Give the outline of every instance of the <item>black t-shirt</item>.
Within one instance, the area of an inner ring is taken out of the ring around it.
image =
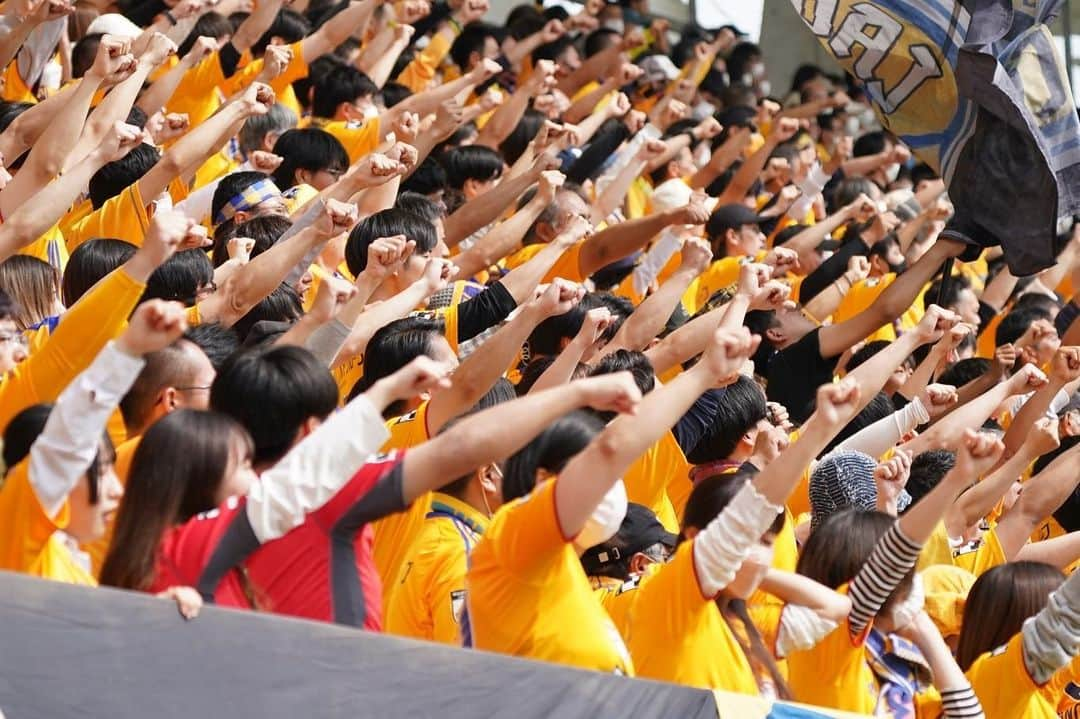
[[[784,404],[793,422],[802,423],[813,413],[817,387],[832,381],[838,357],[822,358],[819,339],[820,328],[816,328],[796,343],[774,354],[768,364],[766,393],[768,400]]]

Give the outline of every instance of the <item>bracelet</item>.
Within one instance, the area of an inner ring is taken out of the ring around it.
[[[169,21],[172,26],[177,26],[178,22],[174,15],[172,14],[170,10],[166,10],[164,14]]]

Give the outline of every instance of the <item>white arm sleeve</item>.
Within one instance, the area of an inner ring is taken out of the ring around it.
[[[782,610],[776,645],[777,658],[783,658],[797,651],[805,651],[811,649],[840,625],[836,622],[828,619],[807,607],[787,603]]]
[[[695,566],[699,583],[703,596],[714,596],[731,582],[753,544],[759,541],[784,507],[772,504],[756,490],[752,483],[748,483],[710,524],[695,537],[693,549]]]
[[[360,395],[299,443],[279,462],[261,475],[260,481],[253,484],[247,496],[246,512],[253,531],[261,544],[280,537],[301,524],[307,514],[323,505],[345,484],[373,453],[377,452],[390,435],[382,417],[365,395]]]
[[[109,419],[145,364],[141,357],[134,357],[118,349],[114,342],[109,342],[86,369],[74,379],[60,395],[41,434],[31,446],[29,458],[29,478],[40,503],[50,517],[60,510],[72,489],[94,460]]]
[[[618,480],[607,493],[587,520],[585,526],[573,541],[575,550],[580,555],[590,548],[609,540],[617,533],[626,514],[628,505],[628,497],[622,480]]]
[[[812,206],[815,198],[826,186],[831,178],[821,167],[820,163],[815,163],[805,180],[798,184],[802,194],[787,211],[787,217],[797,222],[802,222]]]
[[[920,425],[929,421],[930,417],[920,399],[917,397],[902,409],[864,428],[835,447],[833,451],[846,450],[860,451],[874,458],[879,458],[909,432]]]
[[[644,294],[655,280],[671,258],[678,252],[681,246],[679,234],[675,228],[668,228],[661,235],[657,242],[648,250],[643,259],[633,270],[633,284],[635,292],[640,295]]]

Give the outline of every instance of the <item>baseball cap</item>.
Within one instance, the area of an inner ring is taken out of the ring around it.
[[[773,245],[775,247],[782,246],[803,231],[809,229],[810,225],[800,224],[796,224],[786,227],[774,236]],[[839,248],[843,243],[837,240],[831,239],[825,239],[815,248],[819,251],[833,251]]]
[[[109,13],[96,17],[87,28],[87,34],[106,34],[128,38],[136,38],[142,33],[142,29],[126,17],[116,13]]]
[[[679,76],[680,72],[673,62],[667,55],[659,54],[655,54],[647,57],[640,61],[639,65],[643,69],[647,79],[651,82],[661,82],[673,80]]]
[[[976,579],[973,574],[961,568],[950,565],[933,565],[920,573],[923,582],[925,595],[925,610],[944,637],[960,634],[964,608],[967,596]]]
[[[653,512],[640,504],[629,503],[626,515],[617,533],[612,539],[588,549],[581,557],[582,566],[589,576],[603,576],[614,564],[659,543],[672,550],[677,545],[677,536],[665,530]]]
[[[759,224],[764,220],[743,204],[735,203],[717,207],[709,218],[706,224],[706,230],[709,238],[716,238],[720,236],[728,229],[737,229],[746,225],[754,225]]]

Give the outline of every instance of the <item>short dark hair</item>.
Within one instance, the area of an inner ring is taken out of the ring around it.
[[[205,252],[199,249],[191,249],[176,253],[154,271],[148,280],[143,294],[139,301],[141,303],[153,299],[161,299],[180,302],[187,306],[195,305],[198,290],[213,282],[213,267]]]
[[[499,146],[499,150],[506,162],[512,165],[523,155],[529,144],[536,136],[546,120],[546,116],[538,111],[530,108],[523,115],[515,127]]]
[[[101,40],[105,34],[102,33],[92,33],[84,36],[73,46],[71,54],[71,70],[73,78],[82,78],[93,65]]]
[[[961,293],[965,290],[970,290],[972,286],[970,281],[965,275],[953,275],[944,286],[945,290],[944,296],[942,296],[943,281],[940,277],[933,282],[924,294],[927,303],[937,304],[946,308],[955,307],[959,300]]]
[[[604,356],[591,370],[590,376],[596,376],[628,371],[632,374],[635,383],[642,394],[646,394],[655,388],[656,378],[652,364],[642,352],[620,349]],[[609,422],[617,416],[617,412],[597,412],[605,422]]]
[[[722,393],[717,399],[714,417],[696,445],[687,454],[688,461],[698,465],[725,460],[732,455],[743,435],[752,429],[767,416],[767,404],[766,397],[760,386],[749,377],[740,374],[735,382],[723,388]]]
[[[885,133],[881,131],[875,131],[863,135],[856,140],[853,147],[853,156],[857,158],[881,153],[885,151],[887,144],[887,137]]]
[[[53,403],[42,403],[25,408],[15,415],[4,429],[2,455],[6,473],[28,456],[33,443],[42,432],[53,407]]]
[[[464,27],[451,46],[449,53],[452,61],[463,71],[468,70],[468,62],[472,53],[476,51],[482,58],[487,37],[498,39],[498,32],[494,26],[481,22],[472,22]]]
[[[315,173],[321,170],[343,173],[349,168],[349,157],[347,151],[338,139],[322,129],[310,127],[301,129],[291,129],[281,134],[274,145],[273,153],[284,159],[271,176],[276,184],[282,191],[298,184],[296,173],[299,169]]]
[[[416,192],[406,191],[400,193],[395,201],[394,208],[412,213],[432,223],[445,217],[445,209],[427,196]]]
[[[250,255],[251,259],[270,249],[294,225],[290,219],[276,215],[262,215],[238,224],[230,222],[222,224],[215,233],[212,251],[213,266],[218,267],[228,261],[228,242],[235,237],[246,237],[255,241]]]
[[[99,281],[128,261],[138,251],[134,244],[118,239],[102,238],[91,240],[80,245],[72,252],[61,280],[61,291],[64,305],[70,308],[91,288]]]
[[[383,85],[379,93],[384,106],[388,109],[393,107],[413,95],[411,89],[401,83],[390,81]]]
[[[454,148],[441,156],[440,161],[446,171],[448,187],[452,189],[461,190],[467,180],[486,181],[498,178],[502,173],[504,165],[503,158],[496,150],[480,145],[471,145]]]
[[[301,14],[290,8],[281,8],[269,28],[251,47],[251,54],[255,57],[261,56],[274,38],[280,38],[286,44],[291,44],[300,41],[312,31],[311,23]]]
[[[886,340],[874,340],[866,343],[859,351],[852,354],[845,371],[850,372],[859,367],[874,356],[888,347],[891,343]]]
[[[378,92],[378,88],[368,76],[351,65],[341,65],[334,68],[322,79],[314,83],[312,102],[312,113],[315,117],[333,118],[341,104],[354,102],[360,98],[373,96]]]
[[[1037,321],[1041,319],[1049,319],[1049,313],[1035,308],[1012,309],[1001,321],[995,331],[995,346],[1000,347],[1006,344],[1015,343]]]
[[[234,33],[234,29],[228,18],[217,12],[211,11],[201,15],[196,22],[192,30],[179,46],[177,50],[177,56],[182,57],[190,51],[200,36],[205,36],[220,40]]]
[[[285,455],[294,443],[304,423],[313,418],[323,420],[336,409],[339,396],[337,385],[326,366],[305,349],[293,346],[276,346],[268,349],[240,352],[229,359],[218,374],[211,389],[210,404],[212,409],[225,413],[240,422],[251,435],[255,446],[254,463],[263,465],[275,462]]]
[[[122,158],[108,163],[98,169],[90,179],[88,185],[88,194],[94,209],[98,209],[109,199],[116,196],[135,183],[154,167],[161,157],[156,147],[141,142]]]
[[[416,168],[411,175],[404,179],[400,186],[404,190],[411,191],[425,195],[429,195],[439,191],[445,191],[448,187],[447,174],[445,169],[435,158],[428,156]]]
[[[937,486],[947,473],[953,469],[956,463],[956,456],[954,452],[948,450],[940,449],[922,452],[912,459],[908,483],[905,488],[912,499],[911,507]]]
[[[414,254],[425,255],[433,251],[439,242],[434,225],[418,215],[400,209],[392,208],[375,213],[364,219],[351,230],[345,248],[345,258],[348,269],[355,277],[366,268],[368,247],[377,239],[397,235],[403,235],[416,243]]]
[[[621,36],[617,31],[605,27],[601,27],[594,30],[587,35],[583,47],[585,58],[589,58],[607,49],[620,42]]]
[[[1067,533],[1080,529],[1080,489],[1074,489],[1067,498],[1053,513],[1054,518]],[[1040,472],[1061,455],[1080,444],[1080,436],[1073,436],[1062,439],[1058,448],[1042,456],[1035,462],[1032,472],[1033,476]]]
[[[190,328],[183,337],[201,348],[208,358],[215,371],[220,371],[228,359],[240,349],[240,341],[236,333],[230,328],[218,322],[202,323]]]
[[[193,364],[189,352],[202,352],[197,346],[183,338],[164,348],[144,355],[144,367],[118,405],[129,434],[142,430],[149,420],[159,393],[167,387],[190,385],[193,379]]]
[[[977,379],[990,370],[992,364],[991,360],[975,357],[961,360],[953,364],[944,370],[938,378],[938,382],[959,388]]]
[[[233,329],[239,338],[242,344],[247,344],[253,327],[260,322],[289,323],[296,321],[304,314],[302,300],[298,292],[290,285],[286,283],[280,283],[272,292],[257,303],[242,317],[233,325]]]
[[[431,356],[433,339],[446,331],[442,320],[419,316],[409,316],[389,323],[376,331],[366,347],[362,377],[351,390],[349,396],[350,400],[371,387],[378,381],[395,373],[420,356]],[[405,401],[398,401],[388,406],[384,412],[387,417],[399,415],[405,407]]]

